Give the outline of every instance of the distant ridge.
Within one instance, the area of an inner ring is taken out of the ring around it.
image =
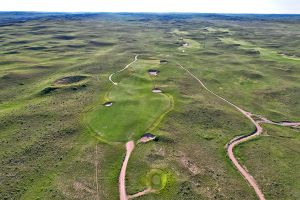
[[[223,20],[242,21],[254,20],[261,21],[278,21],[287,20],[292,23],[292,22],[299,23],[300,18],[300,14],[238,14],[216,13],[181,13],[175,12],[165,13],[143,12],[138,13],[136,12],[131,13],[129,12],[54,12],[22,11],[0,11],[0,25],[3,26],[8,25],[11,23],[21,23],[30,20],[44,19],[47,20],[53,19],[59,17],[64,17],[68,19],[84,17],[99,17],[108,18],[111,16],[117,17],[128,16],[141,17],[154,18],[162,20],[167,20],[170,18],[174,19],[175,18],[182,19],[194,17],[201,17],[206,18]]]

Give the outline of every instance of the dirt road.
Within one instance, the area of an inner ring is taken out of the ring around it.
[[[127,194],[126,191],[126,186],[125,181],[126,171],[129,159],[131,154],[134,149],[135,145],[133,141],[130,141],[126,143],[126,155],[124,160],[123,163],[119,177],[119,190],[120,200],[127,200],[129,199]]]
[[[126,184],[125,180],[126,176],[126,171],[128,163],[130,156],[133,151],[135,147],[134,141],[130,141],[126,143],[126,155],[124,160],[123,163],[119,177],[119,190],[120,200],[127,200],[136,198],[144,195],[150,193],[154,192],[156,191],[150,188],[146,189],[145,190],[132,195],[128,195],[126,191]]]
[[[265,198],[263,194],[255,180],[239,163],[234,155],[233,150],[235,147],[236,146],[246,141],[250,140],[255,137],[261,134],[263,130],[259,123],[255,121],[252,117],[251,113],[248,113],[244,111],[244,113],[243,114],[249,118],[256,127],[256,129],[254,133],[248,135],[235,138],[228,143],[227,148],[227,153],[230,159],[235,166],[242,175],[254,189],[257,195],[260,200],[265,200]]]
[[[255,180],[239,163],[237,160],[234,155],[233,150],[236,146],[257,136],[261,134],[263,130],[261,126],[260,127],[260,123],[266,123],[271,124],[288,127],[292,127],[296,128],[296,127],[300,126],[300,122],[274,122],[266,118],[259,115],[255,115],[242,109],[236,105],[225,99],[207,88],[202,81],[193,74],[187,69],[185,68],[180,64],[178,64],[179,66],[187,72],[200,83],[202,87],[210,93],[237,109],[239,111],[246,117],[255,125],[256,129],[253,133],[243,136],[236,137],[230,141],[227,145],[227,153],[230,159],[235,166],[242,175],[254,189],[257,195],[260,200],[265,200],[265,198],[263,194]],[[261,119],[256,121],[254,117]]]
[[[262,129],[260,125],[252,118],[252,114],[248,112],[245,111],[229,101],[220,96],[216,94],[212,91],[207,88],[202,81],[193,74],[187,69],[185,68],[180,64],[178,64],[179,66],[187,72],[201,84],[203,88],[213,95],[234,107],[250,120],[256,127],[256,131],[252,134],[245,136],[237,137],[230,141],[228,145],[227,146],[227,153],[230,159],[235,166],[243,176],[254,189],[256,193],[260,200],[265,200],[264,196],[258,185],[255,180],[238,162],[234,155],[233,150],[235,146],[241,143],[251,139],[261,134],[262,133]]]
[[[128,198],[129,199],[131,199],[139,197],[149,193],[155,192],[155,190],[153,190],[149,188],[150,189],[147,189],[143,191],[137,193],[133,195],[129,195]]]

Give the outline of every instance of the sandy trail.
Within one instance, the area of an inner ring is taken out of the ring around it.
[[[238,162],[234,155],[233,150],[235,146],[241,143],[253,138],[262,133],[262,129],[260,125],[251,117],[253,115],[250,113],[245,111],[229,101],[218,95],[213,92],[207,88],[199,78],[198,78],[187,69],[185,68],[180,64],[178,64],[179,66],[187,72],[199,82],[205,90],[227,103],[234,107],[250,120],[256,127],[256,131],[252,134],[242,137],[237,137],[230,141],[228,145],[227,146],[227,152],[229,157],[235,166],[238,170],[254,189],[256,193],[260,200],[265,200],[264,196],[258,185],[255,180]]]
[[[119,190],[120,200],[127,200],[142,196],[149,193],[156,191],[151,189],[150,188],[146,189],[145,190],[132,195],[128,195],[126,191],[126,184],[125,180],[126,176],[126,171],[129,159],[135,147],[134,141],[130,141],[126,143],[126,155],[122,165],[121,171],[119,177]]]
[[[128,200],[128,194],[127,196],[125,181],[126,171],[129,159],[132,152],[133,151],[135,146],[134,141],[130,141],[126,143],[126,155],[124,160],[123,163],[119,177],[119,188],[120,200]]]
[[[139,197],[149,193],[155,192],[155,190],[153,190],[149,188],[150,189],[147,189],[143,191],[137,193],[133,195],[129,195],[128,198],[129,199],[131,199]]]
[[[256,127],[256,129],[254,133],[248,135],[235,138],[228,143],[227,148],[227,153],[230,159],[235,166],[242,175],[254,189],[256,193],[260,200],[265,200],[264,194],[262,192],[254,178],[243,168],[234,155],[233,150],[235,147],[236,146],[246,141],[250,140],[255,137],[261,134],[263,130],[259,123],[254,120],[251,116],[251,113],[244,112],[246,113],[242,113],[249,118]]]
[[[266,123],[276,125],[288,127],[292,127],[296,128],[296,127],[300,126],[300,122],[274,122],[264,118],[263,119],[262,123]]]
[[[263,194],[255,180],[239,163],[235,157],[233,151],[234,147],[257,136],[261,134],[263,130],[261,126],[260,127],[260,123],[265,123],[283,126],[296,128],[296,127],[300,126],[300,122],[274,122],[266,118],[259,115],[255,115],[242,109],[229,101],[218,95],[212,91],[207,88],[202,81],[193,74],[187,69],[185,68],[180,64],[178,64],[179,66],[187,72],[200,83],[205,90],[232,106],[234,107],[250,120],[255,126],[256,128],[255,132],[252,133],[244,136],[239,136],[232,139],[227,145],[227,153],[230,159],[235,166],[242,175],[254,189],[257,195],[260,200],[265,200],[265,198]],[[260,121],[256,121],[253,117],[257,117],[261,119]]]
[[[277,125],[291,127],[296,127],[300,126],[300,122],[281,122],[277,123],[273,122],[274,125]]]
[[[127,65],[122,69],[118,71],[111,74],[110,73],[109,80],[110,81],[115,85],[118,85],[118,83],[117,83],[112,80],[112,76],[116,74],[117,73],[119,73],[125,70],[138,60],[138,56],[140,55],[136,55],[134,61],[133,61]]]
[[[257,120],[258,123],[264,123],[276,125],[280,126],[289,127],[298,128],[296,127],[300,126],[300,122],[292,122],[286,121],[278,122],[274,122],[260,115],[256,115],[252,114],[252,116],[259,118],[261,120]]]

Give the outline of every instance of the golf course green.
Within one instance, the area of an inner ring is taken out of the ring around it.
[[[140,59],[126,70],[128,71],[120,72],[128,75],[117,81],[118,85],[113,86],[111,90],[107,94],[104,100],[113,102],[112,107],[106,107],[100,104],[91,111],[86,118],[86,121],[89,127],[102,139],[109,142],[124,142],[133,139],[137,139],[147,131],[160,117],[172,104],[172,103],[168,96],[164,94],[158,94],[152,93],[152,90],[155,86],[155,77],[151,77],[148,73],[148,70],[154,68],[159,68],[159,63],[149,62]]]

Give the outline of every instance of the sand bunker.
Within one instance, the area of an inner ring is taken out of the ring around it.
[[[144,143],[154,140],[158,139],[156,138],[158,137],[151,133],[145,133],[141,138],[139,141],[139,142]]]
[[[56,80],[55,83],[56,84],[69,84],[79,82],[87,78],[86,76],[79,75],[77,76],[70,76],[61,78]]]
[[[154,93],[162,93],[162,90],[159,88],[153,88],[152,91]]]
[[[103,105],[107,107],[110,107],[114,104],[111,102],[105,102]]]
[[[147,71],[149,72],[148,73],[153,76],[157,76],[158,75],[160,71],[159,70],[151,69]]]

